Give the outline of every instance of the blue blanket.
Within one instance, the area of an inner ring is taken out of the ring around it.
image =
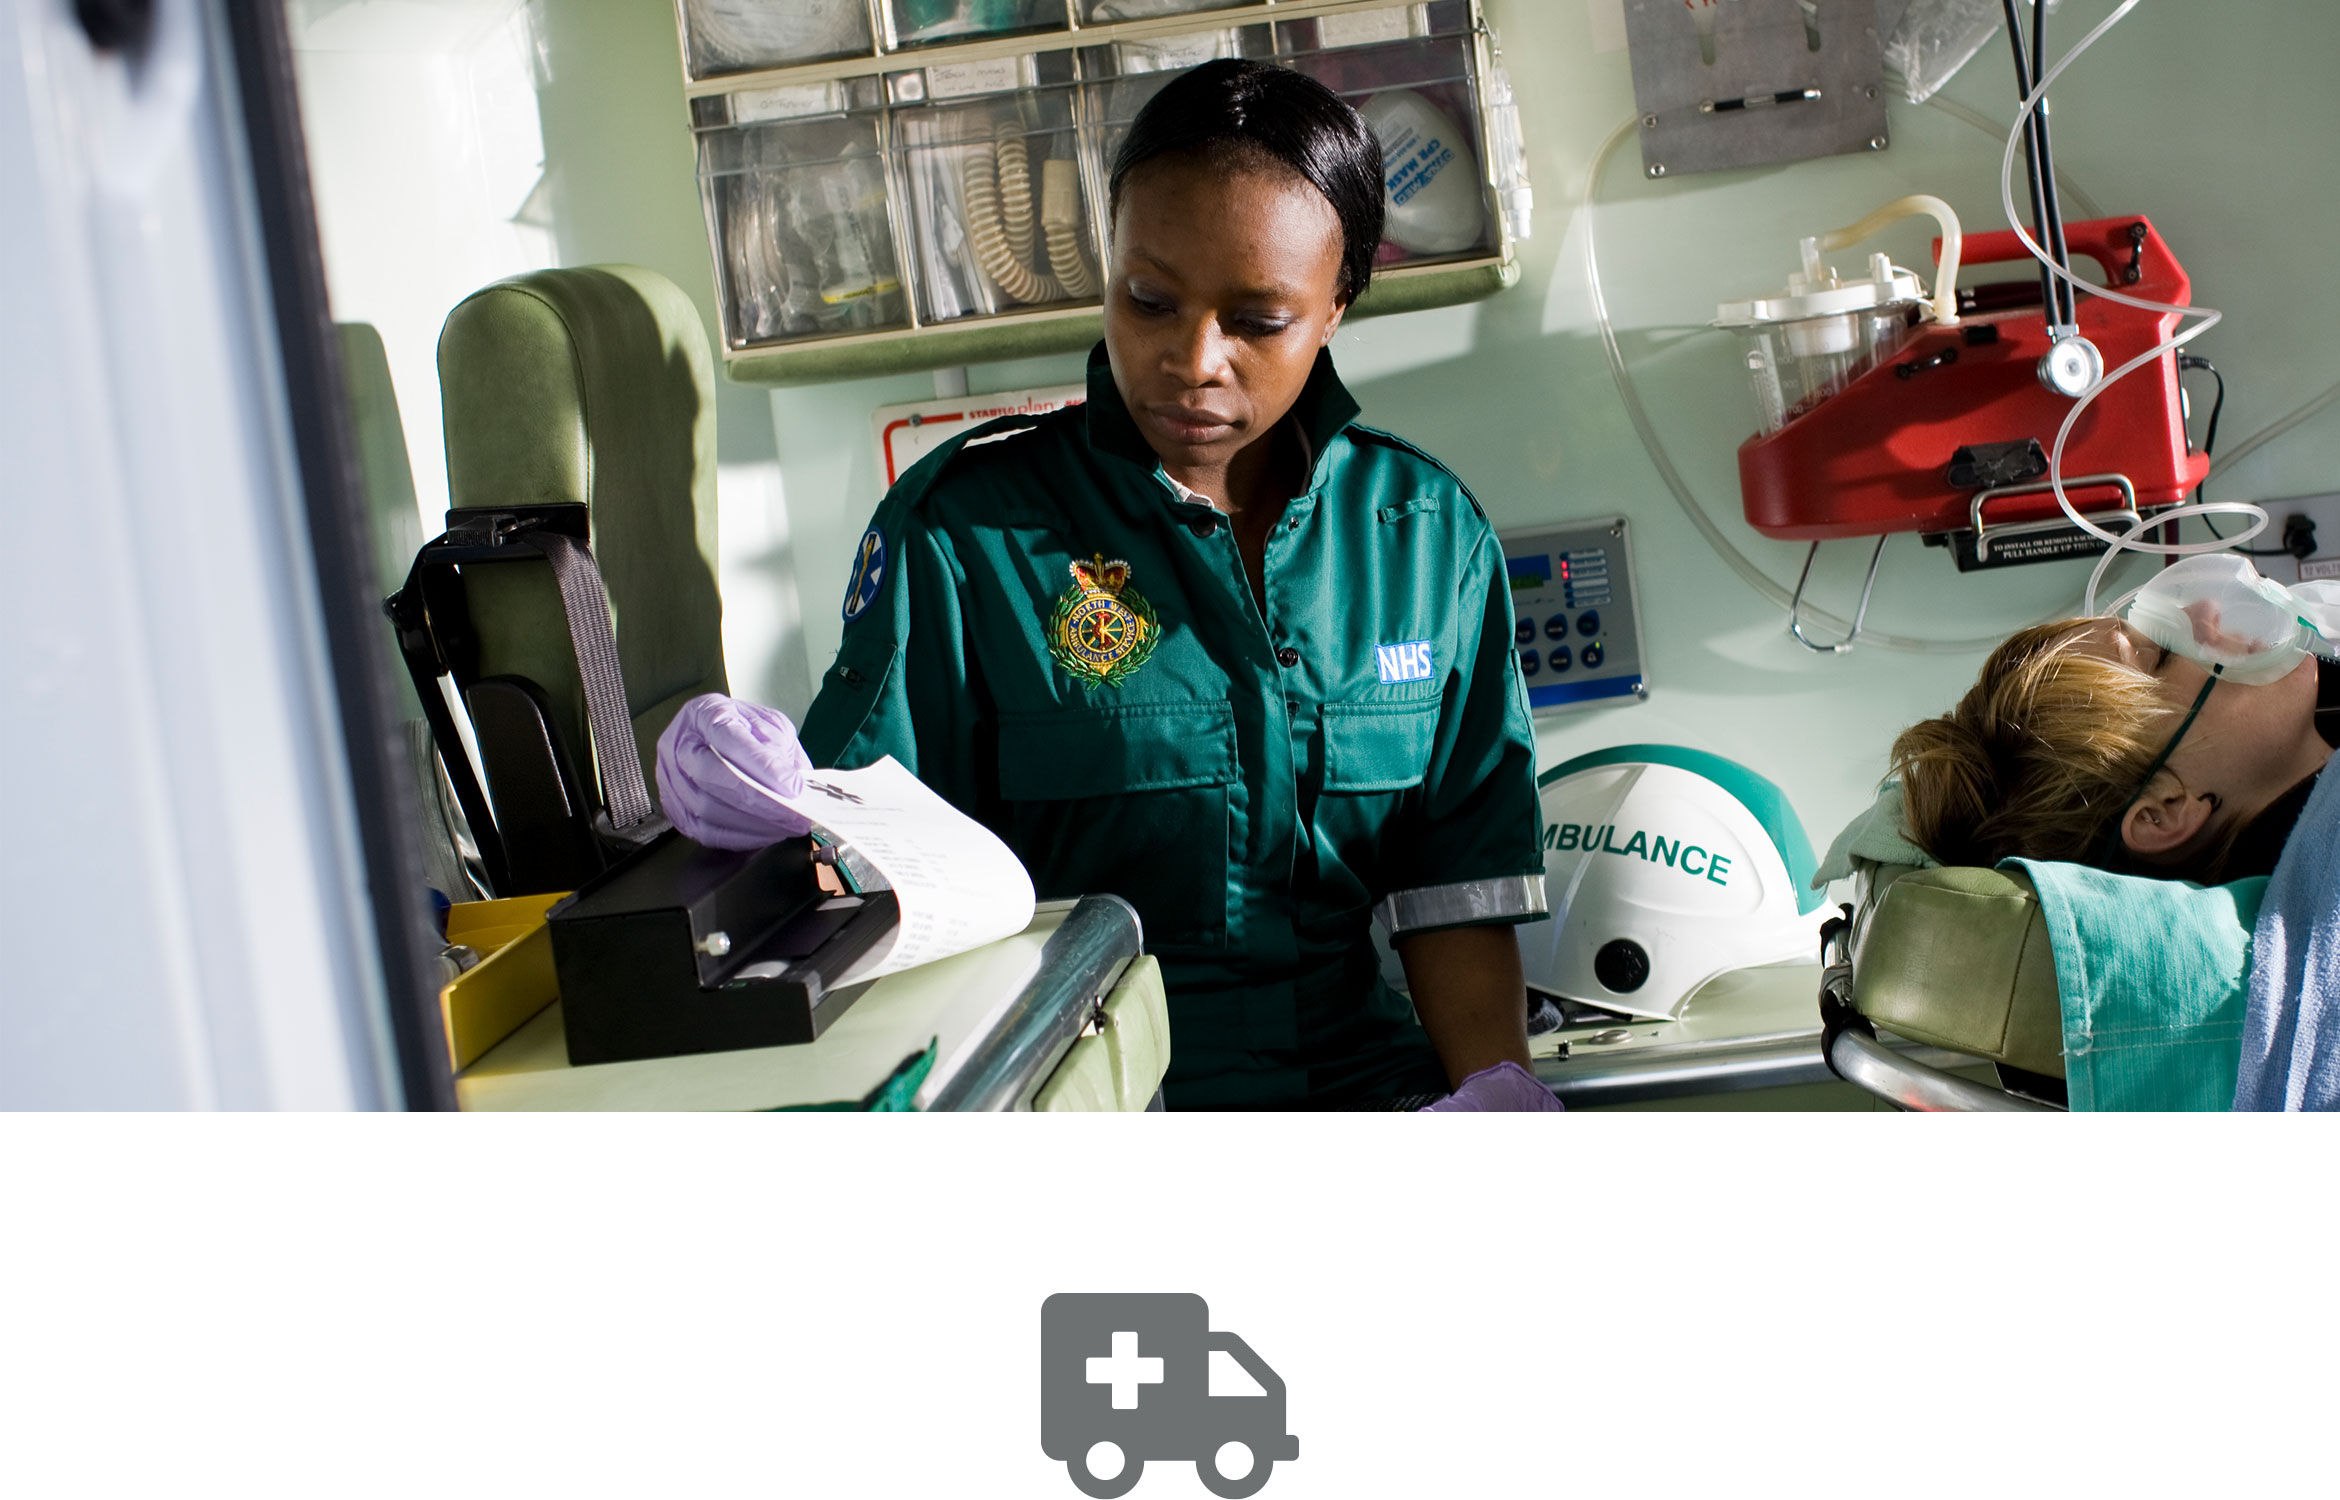
[[[2220,887],[2119,875],[2075,864],[2017,860],[2036,886],[2048,929],[2061,1000],[2066,1080],[2072,1110],[2223,1110],[2229,1108],[2242,1045],[2252,961],[2252,933],[2267,880],[2257,876]]]
[[[2257,917],[2246,1020],[2233,1107],[2238,1110],[2340,1109],[2340,773],[2320,776],[2271,877]]]

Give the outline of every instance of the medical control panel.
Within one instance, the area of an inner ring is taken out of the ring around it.
[[[1567,711],[1606,703],[1637,702],[1646,697],[1638,603],[1631,572],[1627,524],[1622,517],[1592,519],[1547,529],[1502,533],[1501,538],[1513,603],[1515,644],[1531,707],[1537,713]]]

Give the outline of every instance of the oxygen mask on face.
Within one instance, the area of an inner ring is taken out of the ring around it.
[[[2124,613],[2125,622],[2158,646],[2209,669],[2224,681],[2253,686],[2270,684],[2290,675],[2310,653],[2340,659],[2340,582],[2316,580],[2288,588],[2259,574],[2248,560],[2232,553],[2207,553],[2183,558],[2169,566],[2137,591]]]

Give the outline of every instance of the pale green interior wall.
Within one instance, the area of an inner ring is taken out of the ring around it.
[[[1633,106],[1626,55],[1594,53],[1586,0],[1488,0],[1521,106],[1537,200],[1520,286],[1485,303],[1357,323],[1338,337],[1335,354],[1368,419],[1420,443],[1461,474],[1501,528],[1618,512],[1633,521],[1652,691],[1647,703],[1541,720],[1543,762],[1630,740],[1678,742],[1739,758],[1782,785],[1818,846],[1865,804],[1898,728],[1947,707],[1972,679],[1982,652],[1919,656],[1868,648],[1824,659],[1794,644],[1779,612],[1733,575],[1684,520],[1624,418],[1594,334],[1583,269],[1585,169],[1594,148]],[[2193,275],[2197,297],[2228,314],[2196,347],[2218,361],[2230,385],[2223,439],[2238,440],[2340,378],[2340,345],[2310,308],[2333,308],[2326,249],[2340,232],[2340,175],[2331,155],[2340,120],[2328,59],[2340,55],[2340,7],[2323,0],[2258,0],[2244,7],[2148,0],[2070,72],[2054,94],[2062,172],[2107,212],[2149,214]],[[1662,437],[1696,495],[1743,550],[1790,588],[1804,549],[1759,538],[1738,517],[1735,450],[1755,422],[1732,340],[1704,328],[1718,301],[1778,288],[1795,262],[1795,242],[1913,190],[1946,196],[1975,229],[2003,227],[1995,181],[2001,143],[1936,109],[1894,103],[1891,148],[1876,155],[1648,183],[1630,140],[1612,160],[1598,213],[1608,301]],[[881,490],[867,419],[873,406],[932,394],[924,376],[775,391],[770,401],[806,598],[805,644],[817,671],[833,653],[850,550]],[[2076,603],[2088,565],[2070,562],[1961,577],[1945,554],[1903,536],[1887,547],[1870,624],[1894,635],[1958,639],[1994,635]],[[2213,488],[2224,498],[2275,497],[2340,488],[2340,409],[2332,409],[2247,458]],[[2012,118],[2010,65],[1995,42],[1945,92],[1999,121]],[[1814,578],[1818,597],[1848,614],[1869,555],[1866,542],[1824,546]],[[977,392],[1079,378],[1078,357],[970,370]],[[2111,10],[2111,0],[2066,0],[2053,28],[2068,44]],[[1913,223],[1882,241],[1900,263],[1925,266],[1929,229]]]
[[[1980,651],[1917,656],[1864,647],[1842,657],[1811,656],[1786,637],[1781,614],[1733,575],[1684,521],[1622,414],[1593,332],[1582,264],[1586,160],[1633,104],[1625,54],[1594,52],[1587,0],[1487,0],[1520,99],[1538,205],[1520,286],[1485,303],[1355,324],[1335,350],[1367,416],[1437,453],[1469,483],[1500,527],[1619,512],[1633,520],[1652,692],[1648,703],[1545,721],[1538,734],[1546,763],[1620,741],[1673,741],[1737,757],[1782,784],[1818,845],[1865,802],[1897,728],[1947,706],[1971,679]],[[2145,0],[2054,92],[2062,174],[2108,213],[2149,214],[2225,321],[2194,346],[2221,364],[2230,388],[2223,439],[2235,443],[2340,379],[2327,247],[2340,241],[2340,97],[2329,70],[2340,49],[2340,8],[2325,0]],[[1895,102],[1889,151],[1778,168],[1645,182],[1629,141],[1607,173],[1599,230],[1610,303],[1663,438],[1703,506],[1774,579],[1792,586],[1803,548],[1759,539],[1739,520],[1733,452],[1754,421],[1731,341],[1704,328],[1718,301],[1777,288],[1794,263],[1795,241],[1913,190],[1949,198],[1973,229],[1999,228],[1996,141],[1939,111]],[[850,550],[881,495],[869,414],[878,405],[933,395],[931,377],[914,375],[767,392],[728,384],[721,397],[727,550],[739,533],[760,539],[724,567],[735,690],[799,711],[835,648]],[[555,0],[536,9],[550,73],[539,100],[562,261],[623,259],[657,268],[690,290],[713,328],[712,280],[679,84],[671,7],[662,0]],[[1887,548],[1870,624],[1901,636],[1994,636],[2076,602],[2087,567],[2073,562],[1961,577],[1945,555],[1904,536]],[[2221,498],[2270,498],[2340,489],[2340,408],[2331,408],[2225,472],[2212,485]],[[2009,66],[1995,41],[1945,92],[1997,120],[2011,116]],[[1844,541],[1823,548],[1814,586],[1823,603],[1849,611],[1869,547]],[[976,392],[1078,379],[1081,360],[1073,356],[969,370]],[[2111,10],[2113,0],[2065,0],[2054,26],[2062,48]],[[1926,231],[1913,223],[1882,241],[1901,263],[1924,264]]]

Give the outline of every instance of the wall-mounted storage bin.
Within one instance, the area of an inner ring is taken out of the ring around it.
[[[1063,0],[882,0],[884,35],[889,49],[959,45],[998,37],[1066,28],[1069,23]]]
[[[1240,7],[1246,0],[1079,0],[1082,24],[1094,26]]]
[[[869,110],[794,119],[752,122],[701,134],[701,187],[717,258],[717,279],[728,339],[744,346],[911,327],[894,235],[884,153],[884,117]]]
[[[696,0],[679,0],[686,77],[698,80],[867,54],[873,49],[874,33],[865,0]]]
[[[1526,199],[1516,163],[1490,163],[1489,140],[1516,140],[1516,127],[1491,129],[1490,110],[1508,110],[1508,94],[1487,89],[1493,48],[1475,0],[677,0],[689,103],[722,311],[726,367],[735,379],[795,383],[1083,349],[1100,336],[1107,242],[1104,208],[1111,159],[1137,112],[1175,73],[1220,56],[1271,60],[1314,75],[1358,107],[1384,142],[1389,225],[1373,284],[1354,316],[1439,305],[1489,295],[1517,277],[1513,243],[1527,226],[1506,220]]]
[[[1066,65],[1063,84],[936,99],[892,112],[898,200],[906,206],[922,326],[1096,300],[1098,293],[1096,238],[1083,172],[1068,53],[1037,60]]]

